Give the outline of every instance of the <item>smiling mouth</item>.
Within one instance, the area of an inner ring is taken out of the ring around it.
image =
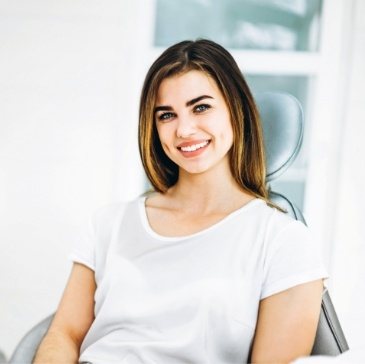
[[[191,145],[182,147],[179,147],[177,148],[183,152],[193,152],[202,148],[206,147],[210,142],[210,140],[208,140],[203,142]]]

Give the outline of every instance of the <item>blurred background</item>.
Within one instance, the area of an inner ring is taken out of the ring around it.
[[[168,46],[183,39],[209,38],[228,48],[236,59],[254,93],[277,90],[291,93],[301,101],[305,115],[305,133],[302,151],[293,166],[272,185],[274,189],[291,197],[302,210],[311,229],[321,243],[330,278],[328,286],[350,347],[362,346],[361,332],[365,321],[365,234],[363,227],[365,204],[365,144],[363,140],[365,129],[365,108],[362,95],[365,82],[365,2],[360,0],[7,0],[0,0],[0,349],[8,357],[27,330],[56,309],[71,266],[68,257],[79,228],[96,208],[112,202],[132,199],[146,189],[147,184],[140,164],[137,143],[138,99],[144,76],[150,64]]]

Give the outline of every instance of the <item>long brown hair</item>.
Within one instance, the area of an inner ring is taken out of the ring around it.
[[[200,70],[213,78],[223,95],[229,109],[234,136],[233,145],[229,153],[230,169],[235,180],[242,189],[251,195],[268,200],[268,194],[265,183],[266,171],[262,131],[261,124],[257,108],[250,90],[238,66],[230,53],[220,45],[210,40],[201,39],[194,41],[183,41],[172,46],[165,50],[151,66],[146,76],[141,94],[139,114],[139,149],[143,165],[148,178],[154,189],[163,193],[178,181],[178,166],[166,156],[162,148],[157,132],[156,124],[154,118],[154,111],[158,90],[162,81],[166,78],[192,70]]]

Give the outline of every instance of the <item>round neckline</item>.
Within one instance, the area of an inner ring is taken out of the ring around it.
[[[255,198],[236,210],[230,213],[220,220],[205,228],[194,233],[186,235],[176,236],[165,236],[158,233],[152,228],[148,219],[146,207],[146,201],[148,196],[144,195],[139,198],[138,205],[139,214],[141,218],[142,224],[146,232],[152,237],[161,241],[171,242],[184,240],[194,238],[207,233],[212,230],[214,230],[236,216],[256,205],[259,203],[265,202],[261,199]]]

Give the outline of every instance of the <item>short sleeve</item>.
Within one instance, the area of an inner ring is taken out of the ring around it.
[[[95,271],[103,267],[104,261],[109,247],[112,240],[114,231],[118,226],[118,224],[123,216],[126,204],[122,202],[115,203],[103,206],[95,211],[81,229],[75,240],[73,248],[69,257],[70,260],[84,265]]]
[[[93,219],[94,218],[90,217],[87,222],[80,230],[76,235],[74,243],[69,259],[74,262],[83,264],[84,265],[95,271],[95,249],[96,243],[95,228],[93,223]]]
[[[295,286],[301,284],[323,278],[329,278],[321,255],[320,246],[316,242],[309,230],[303,223],[292,219],[287,225],[280,230],[269,244],[264,264],[264,274],[261,295],[262,299]]]

